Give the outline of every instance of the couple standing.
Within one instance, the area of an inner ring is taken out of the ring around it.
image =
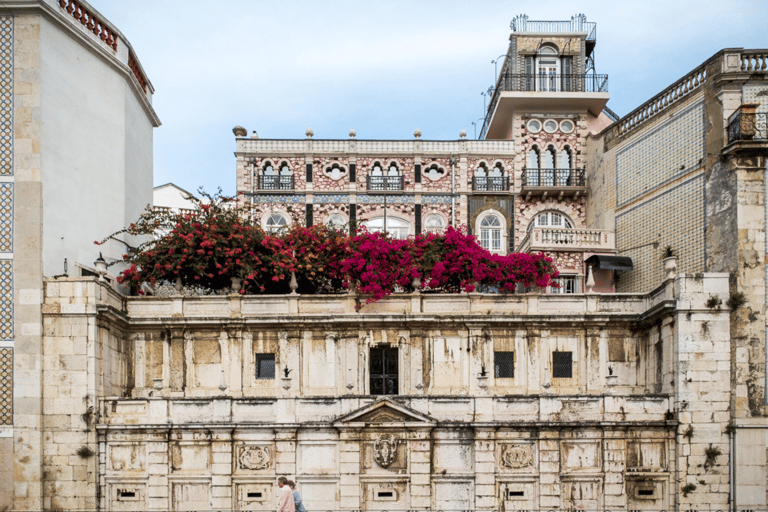
[[[276,512],[307,512],[302,502],[300,495],[295,489],[295,483],[283,476],[278,478],[279,495]]]

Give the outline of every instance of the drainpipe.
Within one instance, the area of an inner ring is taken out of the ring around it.
[[[729,429],[729,449],[730,453],[729,472],[729,488],[730,496],[729,498],[730,508],[732,512],[736,512],[735,495],[735,429]]]
[[[450,159],[451,169],[451,226],[455,228],[455,170],[456,158],[452,156]]]
[[[255,158],[251,157],[249,160],[251,167],[250,201],[251,205],[251,223],[254,219],[254,203],[255,199],[254,195],[255,191]]]

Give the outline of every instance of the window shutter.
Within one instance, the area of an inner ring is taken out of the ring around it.
[[[415,164],[415,183],[421,183],[421,164]]]
[[[352,163],[350,164],[349,165],[349,182],[351,183],[355,183],[356,181],[356,164]]]
[[[312,163],[307,163],[306,166],[306,182],[311,184],[312,180]]]
[[[525,90],[530,91],[534,90],[535,76],[535,56],[525,56]]]
[[[573,67],[572,65],[573,61],[572,57],[562,57],[561,65],[563,81],[562,82],[562,91],[573,91]]]

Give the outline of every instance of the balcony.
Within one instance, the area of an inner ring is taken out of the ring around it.
[[[548,228],[531,228],[518,248],[518,252],[539,252],[543,251],[564,252],[610,252],[615,251],[615,233],[611,230],[583,229]]]
[[[742,106],[729,118],[728,131],[728,143],[743,140],[768,140],[768,113],[756,113],[756,104],[747,104]]]
[[[294,175],[260,175],[258,178],[258,190],[294,190]]]
[[[509,190],[509,177],[503,176],[492,177],[478,176],[474,176],[472,184],[473,191],[492,192],[505,192]]]
[[[585,172],[584,168],[552,169],[530,169],[524,168],[522,173],[521,186],[521,193],[526,194],[526,198],[533,196],[547,196],[556,194],[560,196],[571,195],[577,197],[583,193],[586,193],[586,187]]]
[[[367,191],[402,191],[404,188],[404,178],[401,174],[400,176],[367,176]]]
[[[508,132],[513,112],[518,111],[543,113],[556,112],[590,113],[597,117],[605,106],[610,96],[608,92],[608,75],[600,74],[522,74],[503,72],[499,77],[489,105],[480,138],[491,139],[503,139]]]

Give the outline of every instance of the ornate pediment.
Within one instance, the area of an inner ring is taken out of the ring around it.
[[[373,403],[338,418],[335,423],[340,426],[352,424],[359,424],[380,425],[385,426],[388,424],[411,424],[418,423],[427,426],[432,426],[435,422],[432,418],[391,400],[386,398],[382,398]]]

